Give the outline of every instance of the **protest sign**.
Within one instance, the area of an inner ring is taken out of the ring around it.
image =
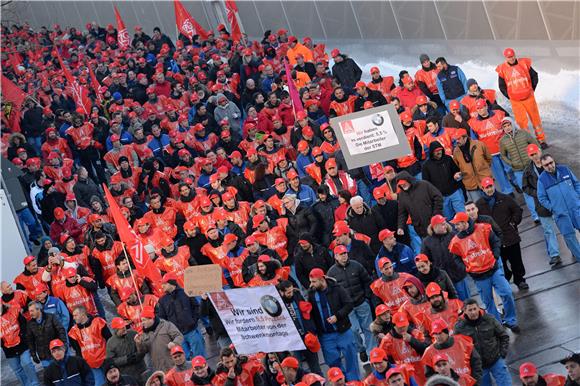
[[[220,291],[222,288],[222,268],[216,264],[211,264],[209,265],[193,266],[185,268],[184,277],[184,290],[188,296],[199,296],[208,292]]]
[[[401,157],[410,154],[411,152],[405,133],[395,109],[391,104],[382,106],[330,119],[330,124],[334,130],[343,153],[348,168],[352,169]]]
[[[210,293],[209,296],[224,326],[238,353],[243,354],[252,354],[260,352],[275,352],[304,350],[305,346],[283,302],[274,286],[242,288]]]

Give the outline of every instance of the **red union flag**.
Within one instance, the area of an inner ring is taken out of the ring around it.
[[[149,279],[153,284],[154,289],[157,295],[160,295],[161,275],[157,267],[154,265],[145,249],[141,239],[131,227],[121,212],[120,208],[107,187],[103,185],[106,199],[109,205],[110,210],[120,238],[121,242],[124,243],[131,257],[137,271],[143,276]]]
[[[284,63],[287,81],[288,88],[292,103],[295,116],[299,112],[304,110],[298,91],[294,82],[291,75],[291,70],[289,65],[286,59],[284,59]]]
[[[127,49],[130,45],[131,40],[128,32],[118,10],[116,6],[114,6],[115,16],[116,16],[117,28],[118,32],[117,37],[119,47],[123,50]]]
[[[207,40],[208,34],[198,22],[192,17],[179,0],[174,0],[174,5],[176,21],[177,28],[182,34],[186,36],[190,39],[195,35],[199,35],[201,39]]]
[[[225,0],[225,4],[227,11],[227,16],[229,23],[231,27],[231,36],[233,41],[240,41],[242,36],[238,20],[238,11],[237,6],[234,0]]]
[[[3,108],[2,112],[7,122],[8,127],[14,132],[20,132],[20,122],[22,105],[28,96],[28,94],[21,89],[9,79],[2,74],[1,81],[1,90],[3,102]]]
[[[59,52],[57,48],[56,50],[52,51],[55,52],[59,62],[61,68],[67,81],[69,87],[72,93],[73,98],[77,107],[81,107],[84,111],[87,116],[90,111],[92,103],[90,99],[88,89],[80,84],[76,78],[72,74],[69,69],[65,65]]]

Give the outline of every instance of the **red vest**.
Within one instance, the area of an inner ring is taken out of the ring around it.
[[[410,128],[405,130],[405,134],[407,138],[411,151],[409,155],[403,157],[397,158],[397,166],[400,168],[405,168],[410,166],[414,164],[418,161],[415,155],[414,148],[415,148],[414,141],[416,137],[421,141],[419,133],[421,132],[417,127],[413,127],[415,128]],[[414,126],[416,123],[414,121]]]
[[[165,376],[165,384],[168,386],[193,386],[193,381],[192,383],[191,377],[193,373],[193,367],[191,367],[187,370],[183,371],[179,371],[174,367],[167,372]]]
[[[321,168],[317,165],[314,163],[308,164],[305,168],[306,173],[319,185],[322,183],[322,175]]]
[[[261,232],[257,231],[252,234],[258,242],[262,245],[264,245],[271,249],[275,250],[279,255],[284,262],[287,258],[288,254],[287,246],[288,242],[285,230],[282,226],[276,225],[265,232]]]
[[[173,239],[177,232],[177,227],[175,226],[176,212],[173,208],[166,206],[163,213],[157,214],[152,211],[145,213],[144,217],[150,220],[154,227],[159,229],[171,238]]]
[[[350,96],[347,100],[343,102],[333,101],[330,104],[330,109],[334,110],[337,116],[341,116],[349,114],[353,112],[354,112],[354,102],[357,98],[353,96]]]
[[[115,259],[123,252],[123,248],[121,243],[117,241],[114,241],[111,249],[101,251],[96,248],[93,249],[92,254],[99,262],[101,264],[103,276],[105,282],[112,276],[116,274]]]
[[[178,283],[183,289],[184,285],[184,270],[189,266],[189,262],[188,262],[190,254],[188,246],[180,246],[178,249],[177,254],[171,257],[167,258],[161,256],[156,260],[155,260],[154,264],[159,270],[163,272],[168,273],[172,272],[176,274]]]
[[[234,383],[237,386],[254,386],[253,379],[256,373],[259,373],[263,371],[263,366],[258,360],[248,359],[248,361],[242,365],[242,371],[240,375],[236,376]],[[228,381],[227,372],[225,373],[221,373],[214,378],[214,382],[216,386],[224,386],[227,381]]]
[[[113,149],[107,152],[103,157],[104,161],[113,165],[115,169],[119,170],[119,157],[123,156],[127,157],[131,165],[134,165],[134,161],[135,161],[133,156],[132,147],[128,145],[124,145],[119,149]]]
[[[426,71],[422,68],[416,72],[415,76],[415,80],[425,83],[431,93],[438,94],[437,83],[436,85],[437,79],[437,75],[439,71],[438,69],[434,69],[429,71]]]
[[[20,312],[20,308],[16,306],[10,306],[4,313],[0,318],[0,336],[4,347],[9,348],[14,347],[20,344],[21,340],[20,335],[20,325],[18,321],[18,317]]]
[[[450,331],[453,331],[454,326],[459,317],[459,315],[461,312],[463,304],[461,300],[457,299],[448,299],[446,309],[441,312],[435,312],[430,308],[423,313],[421,326],[422,324],[426,331],[431,331],[431,325],[434,320],[438,319],[442,319],[448,324]]]
[[[421,355],[414,350],[408,342],[406,342],[401,338],[395,338],[389,333],[381,340],[379,347],[383,349],[397,364],[407,364],[413,366],[414,370],[413,376],[420,386],[426,383],[424,366],[421,360]],[[410,333],[414,338],[420,341],[424,341],[425,337],[419,330],[415,329]]]
[[[74,308],[80,306],[84,306],[87,310],[90,315],[97,315],[97,312],[92,293],[83,287],[78,284],[71,287],[65,284],[59,285],[58,296],[65,304],[71,313],[73,312]],[[80,280],[92,281],[92,279],[84,277]]]
[[[78,343],[80,347],[82,356],[91,368],[98,368],[103,364],[106,354],[106,341],[103,337],[101,332],[106,323],[101,317],[95,317],[89,326],[81,329],[75,324],[70,330],[68,335]]]
[[[125,301],[120,304],[117,308],[119,315],[124,319],[131,322],[132,328],[139,333],[143,332],[142,331],[141,312],[142,308],[140,304],[134,305],[130,305]],[[158,299],[157,297],[153,295],[147,294],[142,297],[141,301],[143,306],[149,306],[154,307],[157,305]]]
[[[489,271],[495,265],[496,259],[489,243],[489,235],[492,230],[490,224],[474,224],[474,232],[465,238],[461,239],[456,235],[451,241],[448,248],[450,252],[461,257],[468,273],[474,273],[479,274]]]
[[[466,374],[471,375],[470,357],[474,347],[471,338],[463,335],[453,335],[454,343],[452,347],[440,350],[435,348],[433,344],[428,347],[422,357],[423,363],[426,366],[432,367],[433,358],[438,354],[445,353],[449,358],[450,367],[459,375]]]
[[[391,76],[383,76],[382,79],[380,83],[369,82],[367,85],[368,88],[374,90],[381,92],[382,95],[386,98],[387,102],[390,102],[391,98],[391,90],[394,83],[394,78]]]
[[[254,287],[272,285],[276,285],[283,280],[287,280],[290,272],[290,267],[284,267],[277,269],[274,278],[269,280],[265,280],[257,273],[248,283],[248,287]]]
[[[19,274],[14,280],[15,284],[23,287],[29,297],[35,288],[39,286],[43,283],[42,279],[42,275],[44,271],[44,267],[39,267],[37,273],[33,275],[26,275],[23,273]]]
[[[482,120],[475,118],[469,120],[469,124],[472,129],[478,136],[479,140],[485,144],[491,154],[494,155],[499,154],[500,148],[499,144],[500,138],[505,134],[501,126],[501,122],[505,115],[504,111],[495,110],[493,115]]]
[[[134,288],[136,282],[137,287],[140,289],[143,283],[143,279],[137,271],[133,269],[134,284],[133,279],[130,275],[126,277],[122,278],[117,274],[112,275],[106,282],[107,286],[118,293],[123,288]]]
[[[465,106],[469,113],[472,118],[477,117],[477,109],[475,106],[477,100],[478,99],[468,94],[466,94],[464,98],[461,100],[461,104]],[[495,103],[495,90],[487,89],[482,91],[484,97],[491,103]]]
[[[424,321],[422,315],[426,312],[428,312],[431,306],[428,301],[418,304],[413,304],[410,299],[402,304],[399,311],[405,313],[407,316],[408,320],[412,322],[417,327],[421,326]]]
[[[409,299],[407,293],[402,288],[402,286],[407,279],[413,277],[412,275],[403,272],[398,274],[398,278],[390,281],[384,281],[381,277],[373,282],[370,287],[373,293],[383,301],[389,308],[392,313],[397,312],[402,304]]]
[[[546,381],[547,386],[564,386],[566,382],[566,377],[562,375],[550,373],[551,374],[546,374],[541,377]]]
[[[509,99],[519,101],[529,98],[533,91],[531,79],[529,72],[531,65],[531,60],[528,58],[519,58],[518,63],[512,66],[505,62],[499,65],[496,69],[496,71],[505,81],[507,88]]]
[[[443,128],[443,132],[438,136],[434,136],[428,131],[421,139],[424,146],[427,150],[432,142],[437,141],[442,145],[446,154],[452,156],[453,150],[453,140],[455,137],[455,133],[457,129],[451,128]]]

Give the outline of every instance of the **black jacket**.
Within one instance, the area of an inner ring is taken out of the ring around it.
[[[21,122],[21,128],[23,132],[26,137],[40,137],[44,132],[46,128],[43,124],[43,120],[42,113],[43,109],[40,107],[35,105],[35,106],[27,110],[23,115]]]
[[[295,248],[294,257],[294,261],[297,278],[304,288],[308,288],[310,284],[309,277],[310,271],[315,268],[321,268],[326,273],[335,262],[328,252],[328,248],[320,245],[312,243],[313,249],[312,253],[304,251],[299,245]]]
[[[429,159],[423,164],[422,171],[422,179],[429,182],[441,192],[443,196],[448,196],[452,194],[461,187],[461,183],[455,180],[454,175],[461,170],[454,161],[452,157],[444,153],[439,160],[433,159],[433,153],[435,149],[443,147],[438,141],[433,141],[429,147]]]
[[[336,263],[327,271],[327,276],[334,278],[338,284],[346,290],[350,296],[353,302],[353,306],[355,307],[363,303],[366,298],[371,298],[370,287],[372,280],[362,265],[356,261],[349,260],[344,267]]]
[[[365,102],[370,101],[374,107],[382,106],[388,104],[385,98],[380,91],[369,89],[367,89],[368,95],[366,98],[362,96],[358,96],[354,103],[354,111],[360,111],[364,110],[364,106]]]
[[[377,253],[382,245],[378,238],[378,233],[386,227],[386,226],[383,220],[376,211],[373,211],[364,203],[363,214],[356,214],[352,208],[348,208],[347,213],[347,221],[351,229],[359,233],[365,234],[371,238],[371,242],[370,246],[374,253]]]
[[[352,90],[357,82],[361,79],[362,71],[353,59],[349,58],[344,55],[340,55],[343,57],[343,61],[339,63],[335,63],[332,68],[332,75],[340,82],[341,86],[348,90]]]
[[[453,65],[448,65],[448,69],[439,71],[437,77],[441,84],[443,91],[444,97],[446,100],[450,100],[455,99],[465,94],[467,90],[465,90],[464,86],[459,77],[458,67]]]
[[[433,266],[443,270],[448,274],[451,280],[455,283],[460,281],[466,277],[466,271],[463,262],[456,256],[450,253],[448,248],[451,240],[455,235],[455,231],[453,231],[450,225],[447,225],[447,232],[443,235],[435,234],[430,225],[428,228],[428,235],[423,241],[421,248],[421,253],[427,255],[433,264]]]
[[[184,334],[185,334],[193,330],[197,327],[199,316],[199,307],[197,302],[194,297],[189,297],[182,288],[178,287],[170,294],[166,294],[159,299],[158,306],[158,314],[159,318],[167,320],[171,322]]]
[[[374,263],[376,255],[366,243],[362,241],[355,239],[351,237],[351,242],[349,252],[349,259],[357,261],[366,269],[369,276],[373,277],[375,271],[375,267]]]
[[[440,269],[433,265],[432,265],[429,274],[423,274],[417,271],[416,276],[422,283],[425,287],[431,282],[437,283],[443,291],[447,292],[448,299],[454,299],[458,298],[456,290],[449,276],[445,271]]]
[[[386,200],[386,204],[382,205],[378,203],[374,205],[371,209],[376,215],[380,217],[384,224],[384,228],[386,228],[392,231],[396,231],[398,227],[398,202],[395,200]],[[395,234],[395,236],[398,242],[408,245],[410,245],[410,238],[407,231],[402,235]],[[407,229],[407,227],[402,229]]]
[[[320,239],[323,245],[329,245],[331,240],[331,235],[334,224],[334,213],[335,209],[339,206],[339,202],[337,198],[329,195],[326,201],[318,201],[313,205],[312,210],[314,214],[318,220],[318,229],[320,233]]]
[[[500,358],[505,358],[508,352],[510,338],[504,326],[492,316],[482,311],[481,315],[477,320],[473,321],[463,316],[459,318],[455,326],[455,333],[465,335],[471,337],[477,351],[481,357],[482,362],[482,366],[485,370],[489,368]]]
[[[496,191],[491,200],[487,195],[479,199],[476,203],[480,214],[491,216],[498,224],[502,231],[502,235],[501,242],[502,246],[510,246],[520,242],[521,240],[518,229],[518,225],[522,220],[522,215],[523,211],[512,197]]]
[[[27,323],[27,341],[30,353],[34,358],[35,353],[40,360],[48,360],[52,358],[49,348],[50,340],[59,339],[65,343],[67,340],[67,334],[65,329],[55,315],[46,313],[43,313],[41,323],[39,323],[35,320],[29,320]]]
[[[44,376],[44,386],[94,386],[94,377],[91,369],[84,359],[80,356],[70,356],[67,354],[63,361],[59,362],[54,361],[45,369]]]
[[[228,337],[228,334],[216,310],[211,302],[208,297],[208,299],[202,300],[200,310],[201,308],[201,315],[208,318],[212,329],[216,339],[220,337]]]
[[[325,292],[326,297],[329,304],[332,315],[337,316],[337,321],[334,326],[336,327],[337,332],[342,333],[347,331],[351,326],[349,315],[353,308],[353,302],[348,292],[341,286],[337,284],[335,279],[331,278],[327,278],[326,281],[328,286]],[[308,300],[313,306],[311,316],[315,323],[319,333],[323,333],[325,330],[323,320],[318,307],[318,303],[316,299],[316,290],[310,289],[308,293]]]
[[[310,208],[307,208],[299,205],[296,209],[295,213],[293,214],[287,211],[282,217],[289,219],[286,229],[286,235],[288,239],[288,251],[293,251],[297,244],[301,234],[306,233],[312,235],[317,239],[317,220]],[[289,265],[294,261],[290,260]],[[292,259],[292,256],[288,257]]]
[[[534,203],[535,209],[539,217],[550,217],[551,213],[548,209],[542,206],[539,201],[537,195],[537,188],[538,176],[539,176],[536,172],[536,168],[534,162],[530,161],[523,171],[522,184],[522,190],[528,195],[534,198]],[[540,170],[539,173],[543,172],[543,170]]]
[[[73,187],[73,191],[77,200],[79,206],[90,208],[90,200],[92,196],[101,197],[98,187],[92,180],[90,177],[85,180],[78,180],[76,184]]]
[[[397,182],[404,179],[409,182],[411,186],[408,191],[401,190],[398,196],[398,228],[404,228],[406,224],[409,215],[410,215],[412,223],[418,235],[423,238],[427,236],[427,229],[433,216],[437,214],[442,214],[443,210],[443,198],[440,191],[430,183],[426,181],[417,180],[405,171],[403,171],[397,174]]]
[[[240,175],[236,175],[230,172],[222,181],[222,185],[225,187],[231,186],[237,189],[237,194],[241,201],[245,201],[250,202],[254,201],[252,186],[248,180],[244,176]]]

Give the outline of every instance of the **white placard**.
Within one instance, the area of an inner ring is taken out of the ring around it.
[[[386,110],[373,114],[349,120],[345,120],[339,123],[339,126],[346,144],[348,151],[351,155],[355,155],[367,153],[378,150],[386,149],[399,144],[397,136]]]

